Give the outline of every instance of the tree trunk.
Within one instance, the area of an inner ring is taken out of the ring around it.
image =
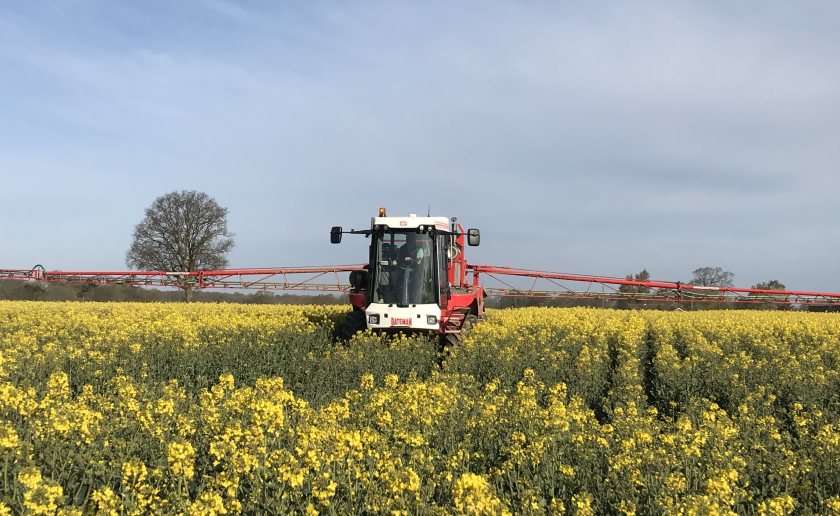
[[[188,303],[192,302],[193,292],[193,287],[191,286],[186,286],[185,288],[184,286],[185,298],[186,302]]]

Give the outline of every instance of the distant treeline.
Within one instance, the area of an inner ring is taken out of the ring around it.
[[[184,293],[180,290],[166,290],[118,285],[74,285],[0,280],[0,300],[70,301],[115,302],[184,302]],[[485,301],[487,308],[504,308],[542,306],[551,307],[575,307],[582,306],[621,309],[697,310],[712,309],[768,309],[818,311],[840,311],[840,306],[800,306],[765,304],[694,302],[679,303],[624,300],[600,300],[490,296]],[[193,302],[260,304],[313,304],[317,305],[350,304],[345,294],[298,294],[258,291],[251,293],[208,291],[194,292]]]
[[[485,306],[489,308],[504,308],[541,306],[548,307],[595,307],[619,309],[642,310],[708,310],[731,309],[742,310],[746,309],[761,310],[793,310],[815,312],[833,312],[840,311],[840,303],[836,306],[820,306],[762,303],[706,302],[691,302],[687,301],[681,303],[660,301],[608,300],[561,298],[535,298],[511,296],[492,296],[485,299]]]
[[[184,302],[184,294],[182,290],[166,290],[118,285],[76,285],[34,282],[7,281],[0,281],[0,299],[7,300],[59,301],[128,302]],[[321,294],[309,295],[260,291],[249,293],[210,291],[195,291],[192,302],[221,302],[251,304],[316,304],[320,305],[349,303],[346,295]]]

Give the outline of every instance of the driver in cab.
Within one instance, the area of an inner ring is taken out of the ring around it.
[[[399,252],[398,264],[402,267],[410,267],[423,261],[427,253],[423,246],[419,246],[417,242],[417,233],[406,233],[406,242],[400,247]]]

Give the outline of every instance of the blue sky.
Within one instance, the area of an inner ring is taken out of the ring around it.
[[[468,255],[472,262],[587,274],[624,275],[647,268],[655,279],[687,281],[697,266],[720,266],[733,272],[739,287],[777,278],[790,288],[840,290],[840,233],[836,199],[840,191],[840,3],[829,0],[709,2],[230,2],[223,0],[125,2],[120,1],[0,2],[0,267],[29,267],[39,262],[49,269],[122,269],[134,226],[157,195],[180,189],[204,190],[226,207],[237,244],[230,256],[232,267],[356,263],[366,258],[363,238],[330,247],[327,235],[330,225],[363,228],[380,205],[394,212],[453,216],[483,232],[482,245]]]

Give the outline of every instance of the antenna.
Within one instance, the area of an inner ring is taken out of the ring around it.
[[[431,203],[428,203],[427,216],[428,217],[430,217],[431,209]]]

